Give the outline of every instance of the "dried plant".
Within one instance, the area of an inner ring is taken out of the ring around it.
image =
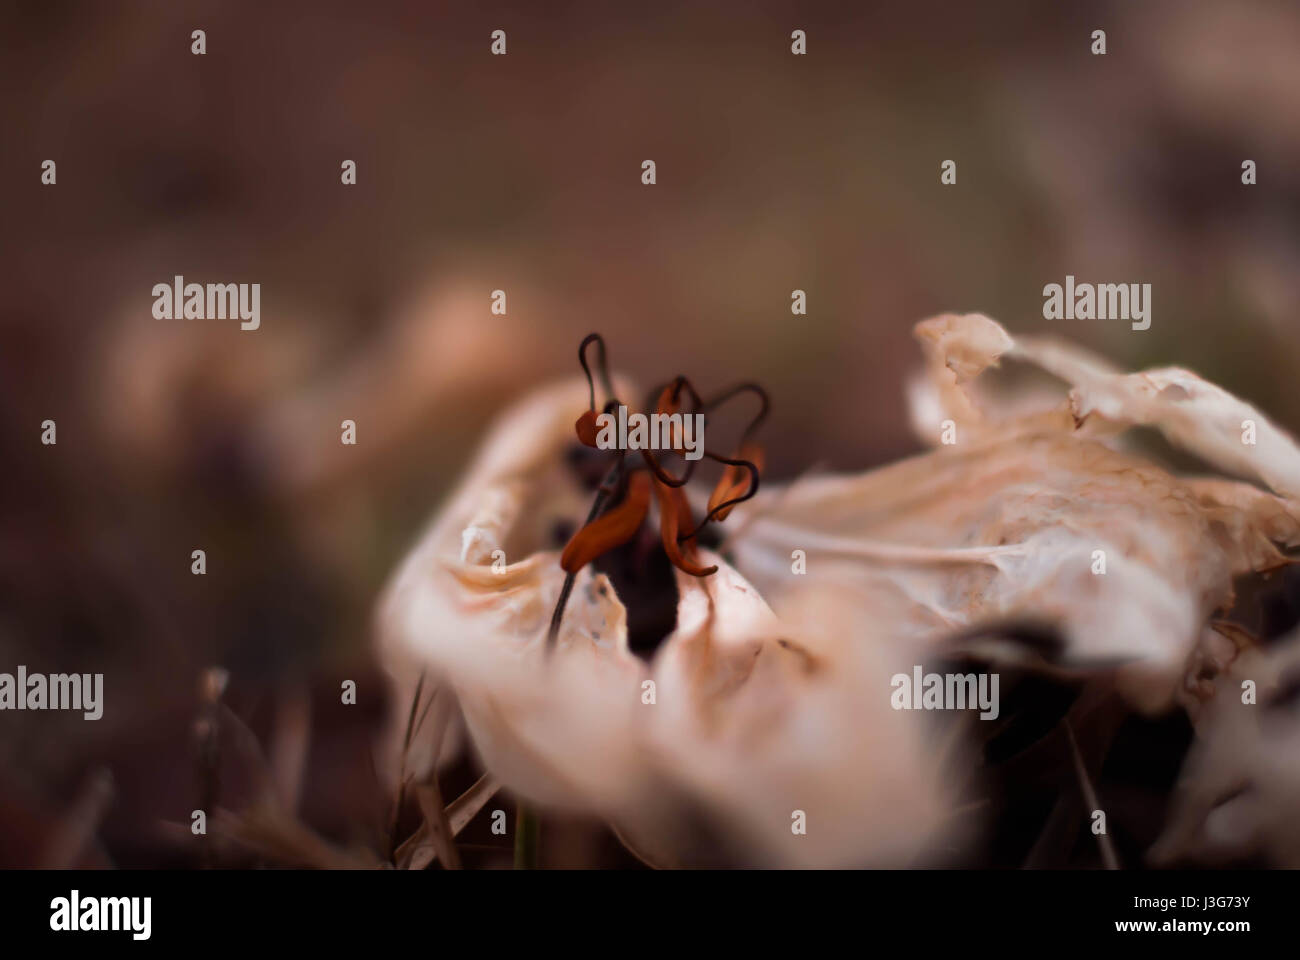
[[[674,476],[650,455],[634,469],[622,452],[595,470],[589,454],[597,402],[584,350],[579,351],[588,382],[554,386],[527,397],[502,417],[465,480],[394,577],[380,606],[381,655],[400,691],[428,670],[453,692],[473,744],[492,775],[534,804],[601,816],[647,862],[813,865],[917,864],[970,845],[989,809],[988,733],[891,709],[890,679],[922,662],[973,659],[1025,686],[1034,674],[1079,692],[1072,709],[1029,740],[1072,794],[1062,813],[1106,804],[1094,777],[1125,716],[1154,715],[1224,697],[1206,677],[1230,667],[1250,636],[1221,620],[1233,607],[1235,580],[1279,569],[1300,537],[1300,449],[1257,410],[1183,369],[1127,375],[1068,345],[1013,337],[986,316],[939,316],[916,327],[927,361],[925,384],[913,390],[914,417],[934,451],[875,471],[758,487],[756,452],[746,433],[705,506],[706,523],[734,512],[741,522],[720,553],[700,545],[683,490],[692,470]],[[1069,393],[1041,408],[1019,397],[981,397],[972,382],[1003,357],[1038,365],[1069,385]],[[1226,473],[1248,475],[1274,491],[1226,477],[1183,477],[1124,447],[1124,430],[1148,425]],[[659,642],[637,652],[629,644],[629,620],[667,603],[672,611]],[[679,378],[651,394],[649,409],[706,408],[687,379]],[[650,484],[659,488],[659,536],[646,535]],[[599,477],[595,508],[583,511],[584,478]],[[1071,813],[1054,829],[1071,837],[1083,821]],[[667,558],[672,581],[656,584],[653,567]],[[618,392],[601,364],[598,375],[610,399]],[[1115,850],[1104,840],[1097,855],[1115,866]],[[801,813],[812,826],[805,834],[790,828]]]

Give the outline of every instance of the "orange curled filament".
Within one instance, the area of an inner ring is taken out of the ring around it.
[[[717,566],[702,567],[696,562],[697,552],[694,542],[688,540],[683,548],[679,540],[679,532],[683,526],[693,527],[689,503],[683,489],[662,484],[654,484],[659,505],[662,545],[671,563],[685,573],[698,577],[710,576],[718,570]]]
[[[596,448],[599,431],[597,420],[597,412],[593,409],[589,409],[581,415],[575,423],[575,431],[580,442],[589,447]]]
[[[708,518],[720,521],[724,521],[735,505],[749,498],[753,484],[753,476],[747,464],[752,464],[755,471],[761,472],[764,465],[763,449],[755,443],[744,443],[735,460],[728,462],[709,499],[707,507]]]
[[[598,557],[623,544],[636,535],[645,519],[649,506],[651,480],[649,474],[638,471],[629,476],[627,493],[623,501],[584,526],[570,539],[561,556],[561,567],[567,573],[575,573]]]

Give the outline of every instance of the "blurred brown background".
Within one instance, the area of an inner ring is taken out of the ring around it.
[[[501,407],[543,379],[576,373],[575,345],[591,329],[607,335],[613,363],[644,383],[682,372],[706,388],[757,378],[775,400],[765,436],[772,476],[789,476],[814,463],[858,469],[912,452],[901,387],[917,357],[910,325],[941,310],[982,310],[1016,331],[1055,331],[1128,365],[1185,364],[1250,399],[1294,432],[1300,291],[1300,7],[1293,2],[937,3],[315,3],[7,3],[0,12],[3,228],[0,363],[3,511],[0,533],[0,670],[105,672],[106,715],[94,724],[66,714],[0,713],[0,865],[39,863],[52,831],[89,795],[89,770],[110,769],[116,790],[90,861],[149,866],[170,861],[155,821],[187,822],[196,797],[191,724],[200,669],[216,662],[231,670],[230,705],[270,739],[285,703],[314,703],[303,818],[338,842],[360,840],[375,805],[365,757],[385,693],[366,650],[373,597]],[[1134,334],[1123,321],[1043,321],[1041,287],[1071,274],[1085,281],[1153,284],[1152,329]],[[153,320],[151,287],[178,274],[190,281],[261,283],[261,330],[241,333],[237,320]],[[339,677],[357,678],[362,694],[353,714],[337,710]],[[358,421],[358,446],[339,445],[341,419]],[[792,289],[808,291],[808,316],[790,315]],[[508,55],[489,55],[490,32],[507,31]],[[57,420],[58,446],[39,444],[43,419]],[[957,186],[940,186],[940,162],[957,161]],[[793,29],[808,32],[808,56],[790,55]],[[1107,30],[1107,56],[1090,54],[1091,30]],[[190,575],[194,548],[207,550],[208,575]],[[1259,185],[1241,185],[1242,160],[1257,161]],[[509,314],[492,316],[489,294],[505,289]],[[44,159],[57,161],[57,187],[39,183]],[[357,161],[358,185],[339,183],[344,159]],[[207,55],[191,55],[191,30],[206,30]],[[656,160],[658,184],[640,184],[642,160]]]

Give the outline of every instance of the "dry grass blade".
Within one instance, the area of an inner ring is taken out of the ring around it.
[[[285,810],[290,813],[297,812],[310,740],[311,704],[307,690],[300,682],[292,686],[279,697],[269,754],[269,763],[277,794]]]
[[[416,795],[422,813],[424,817],[425,831],[430,838],[439,858],[446,869],[462,869],[461,860],[454,841],[454,837],[442,799],[441,792],[435,775],[427,783],[416,786]]]
[[[461,869],[461,861],[454,842],[454,833],[450,826],[437,777],[438,766],[442,745],[451,716],[450,704],[443,698],[439,702],[431,722],[434,730],[433,743],[433,755],[427,782],[416,787],[416,796],[424,819],[423,830],[430,839],[445,868],[450,869]],[[429,709],[433,706],[432,701],[438,698],[438,690],[431,697]],[[406,750],[401,763],[404,770]],[[408,732],[414,736],[414,726]],[[412,717],[416,713],[413,704]],[[423,723],[423,713],[419,722]]]
[[[429,709],[438,698],[439,691],[435,690],[431,695],[424,709],[416,719],[424,684],[425,676],[423,670],[418,679],[408,715],[401,754],[399,760],[396,791],[388,825],[387,846],[391,856],[394,855],[394,847],[398,823],[405,800],[405,792],[407,784],[406,773],[406,765],[411,743],[416,731],[423,722]]]
[[[1084,764],[1071,724],[1066,720],[1064,724],[1071,750],[1074,765],[1088,812],[1101,810],[1098,799]],[[1108,870],[1119,870],[1118,859],[1109,836],[1103,833],[1097,835],[1103,859]]]
[[[500,784],[489,774],[484,774],[479,780],[446,808],[446,816],[452,837],[457,836],[500,789]],[[399,868],[417,870],[426,868],[436,860],[438,852],[428,837],[426,824],[422,824],[419,830],[400,846],[394,856]]]
[[[458,835],[500,789],[500,784],[489,774],[485,773],[478,781],[446,808],[453,835]]]

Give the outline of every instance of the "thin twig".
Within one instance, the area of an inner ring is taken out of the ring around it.
[[[409,712],[397,771],[397,787],[392,808],[390,814],[386,845],[391,858],[394,852],[398,822],[405,799],[406,777],[405,773],[407,758],[416,727],[416,717],[425,678],[425,674],[422,670],[419,676]],[[438,698],[436,690],[429,700],[429,705]],[[419,718],[423,722],[423,713]]]
[[[601,484],[584,526],[593,522],[602,511],[608,499],[616,489],[625,465],[621,456],[607,474]],[[548,654],[555,648],[566,605],[576,580],[576,571],[566,575],[549,627],[546,647]]]
[[[486,772],[479,780],[446,808],[446,814],[452,837],[458,836],[500,789],[500,783]],[[436,848],[428,838],[427,823],[422,822],[418,830],[398,847],[394,856],[395,863],[401,869],[421,870],[438,858]]]
[[[430,836],[445,869],[458,870],[463,868],[443,801],[436,774],[427,782],[416,787],[416,795],[426,826],[426,832]]]

